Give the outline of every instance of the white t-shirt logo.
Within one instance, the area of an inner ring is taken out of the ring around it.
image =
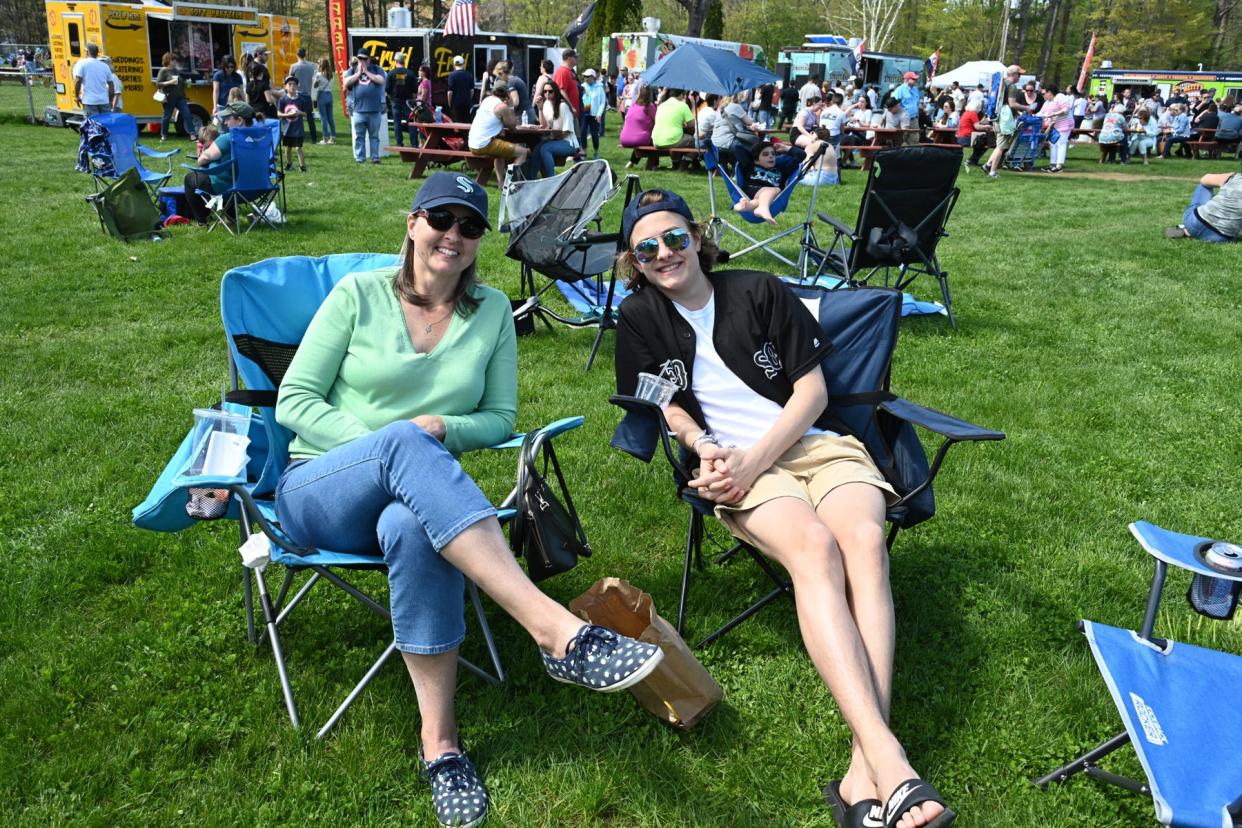
[[[783,368],[780,358],[774,346],[771,342],[765,342],[761,348],[754,354],[753,359],[756,365],[764,370],[766,378],[770,380],[777,376]]]

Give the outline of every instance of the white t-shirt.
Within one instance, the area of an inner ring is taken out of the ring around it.
[[[489,95],[480,103],[468,134],[467,144],[470,149],[475,150],[482,149],[503,131],[505,125],[495,113],[495,109],[502,103],[501,99],[493,95]]]
[[[754,445],[773,425],[782,412],[782,406],[756,393],[726,366],[715,347],[712,338],[715,316],[714,293],[703,308],[692,311],[674,302],[674,308],[690,324],[696,335],[694,373],[691,390],[702,409],[708,428],[724,445],[747,449]],[[805,436],[829,433],[811,426]]]
[[[83,105],[108,105],[110,102],[108,94],[108,83],[113,71],[102,61],[96,58],[85,57],[79,60],[74,66],[72,72],[74,79],[82,79],[82,89],[81,96]]]

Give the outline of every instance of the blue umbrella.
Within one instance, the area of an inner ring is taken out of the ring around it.
[[[780,77],[766,69],[731,52],[689,42],[679,46],[656,62],[641,74],[643,85],[662,86],[725,95],[732,95],[778,81]]]

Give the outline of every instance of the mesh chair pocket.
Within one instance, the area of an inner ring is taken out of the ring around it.
[[[189,488],[186,511],[189,516],[197,520],[216,520],[227,516],[230,496],[230,492],[226,489]]]

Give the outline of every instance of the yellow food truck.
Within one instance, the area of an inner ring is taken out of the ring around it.
[[[114,71],[123,86],[123,110],[136,116],[140,123],[159,123],[163,105],[154,99],[155,83],[163,54],[170,53],[178,73],[188,80],[187,93],[194,122],[187,127],[192,135],[214,110],[211,77],[225,55],[233,55],[240,69],[242,56],[265,46],[269,49],[268,70],[277,89],[294,61],[300,44],[299,19],[261,13],[244,6],[199,2],[145,0],[133,3],[46,1],[46,11],[57,102],[45,111],[45,121],[55,125],[80,124],[83,115],[74,100],[73,65],[86,54],[86,44],[92,42],[100,45],[100,54],[111,57]],[[186,125],[176,125],[184,134]]]

